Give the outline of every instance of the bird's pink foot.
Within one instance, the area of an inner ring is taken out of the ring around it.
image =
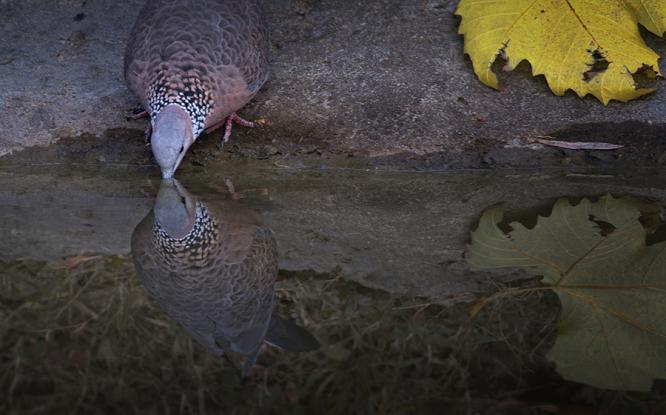
[[[128,113],[126,117],[127,120],[140,120],[138,119],[149,117],[149,112],[144,109],[142,105],[138,105],[128,110]]]
[[[151,115],[146,111],[145,110],[137,113],[135,113],[131,116],[129,117],[133,120],[139,120],[139,119],[148,117]]]
[[[249,121],[240,117],[235,113],[233,113],[227,118],[225,128],[225,133],[223,137],[223,143],[226,143],[230,138],[234,122],[235,123],[247,127],[256,127],[257,125],[255,122]]]
[[[222,144],[226,143],[230,138],[233,126],[234,123],[242,126],[249,127],[256,127],[258,124],[254,122],[243,119],[234,112],[230,115],[225,120],[210,127],[206,130],[206,134],[216,130],[224,125],[225,127],[225,132],[223,136]]]
[[[132,110],[132,114],[126,118],[129,120],[138,120],[144,118],[150,117],[150,113],[146,111],[141,109],[141,107],[138,107]],[[145,130],[144,129],[145,146],[148,147],[150,146],[150,138],[152,134],[152,123],[149,123]]]

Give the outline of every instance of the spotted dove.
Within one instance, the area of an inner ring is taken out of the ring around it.
[[[258,0],[148,0],[140,13],[130,36],[125,53],[125,77],[130,89],[140,100],[151,120],[151,146],[164,178],[171,178],[191,145],[204,130],[209,132],[225,124],[224,143],[229,139],[233,122],[249,126],[255,125],[237,116],[236,112],[253,98],[268,77],[268,36]]]
[[[241,373],[246,377],[255,363],[264,342],[291,351],[310,351],[320,346],[317,340],[304,329],[278,316],[273,304],[274,288],[278,270],[276,241],[271,230],[261,225],[258,213],[235,200],[215,199],[206,202],[196,198],[173,178],[162,182],[153,210],[137,226],[132,237],[132,253],[137,273],[149,295],[165,310],[167,314],[182,325],[192,337],[217,355],[244,360]]]

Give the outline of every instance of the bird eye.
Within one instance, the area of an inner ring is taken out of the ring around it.
[[[182,197],[181,195],[181,203],[184,205],[186,205],[186,201],[185,197]]]
[[[184,150],[184,146],[181,146],[180,151],[179,149],[179,153],[182,153]]]

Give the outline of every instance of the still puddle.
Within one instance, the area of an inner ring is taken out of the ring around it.
[[[0,348],[0,413],[474,413],[517,414],[562,413],[657,414],[666,412],[666,329],[661,322],[666,302],[666,274],[663,270],[661,210],[666,197],[666,179],[659,170],[573,174],[560,171],[475,171],[450,173],[351,169],[319,169],[230,162],[216,170],[186,172],[178,181],[160,183],[153,168],[126,167],[100,173],[90,168],[0,166]]]

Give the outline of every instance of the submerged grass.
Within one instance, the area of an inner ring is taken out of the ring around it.
[[[546,294],[508,301],[502,308],[492,307],[471,321],[465,305],[442,305],[422,299],[395,296],[331,276],[320,276],[310,273],[282,274],[276,292],[282,313],[296,319],[318,337],[324,347],[314,353],[296,354],[266,347],[249,379],[241,379],[236,367],[216,357],[194,341],[147,298],[127,256],[93,257],[86,261],[40,262],[29,260],[0,262],[0,413],[7,414],[187,414],[316,413],[351,414],[418,413],[542,413],[543,404],[529,402],[533,395],[552,404],[557,396],[581,394],[584,388],[560,382],[542,356],[552,338],[558,302]],[[597,405],[595,399],[579,398]]]

